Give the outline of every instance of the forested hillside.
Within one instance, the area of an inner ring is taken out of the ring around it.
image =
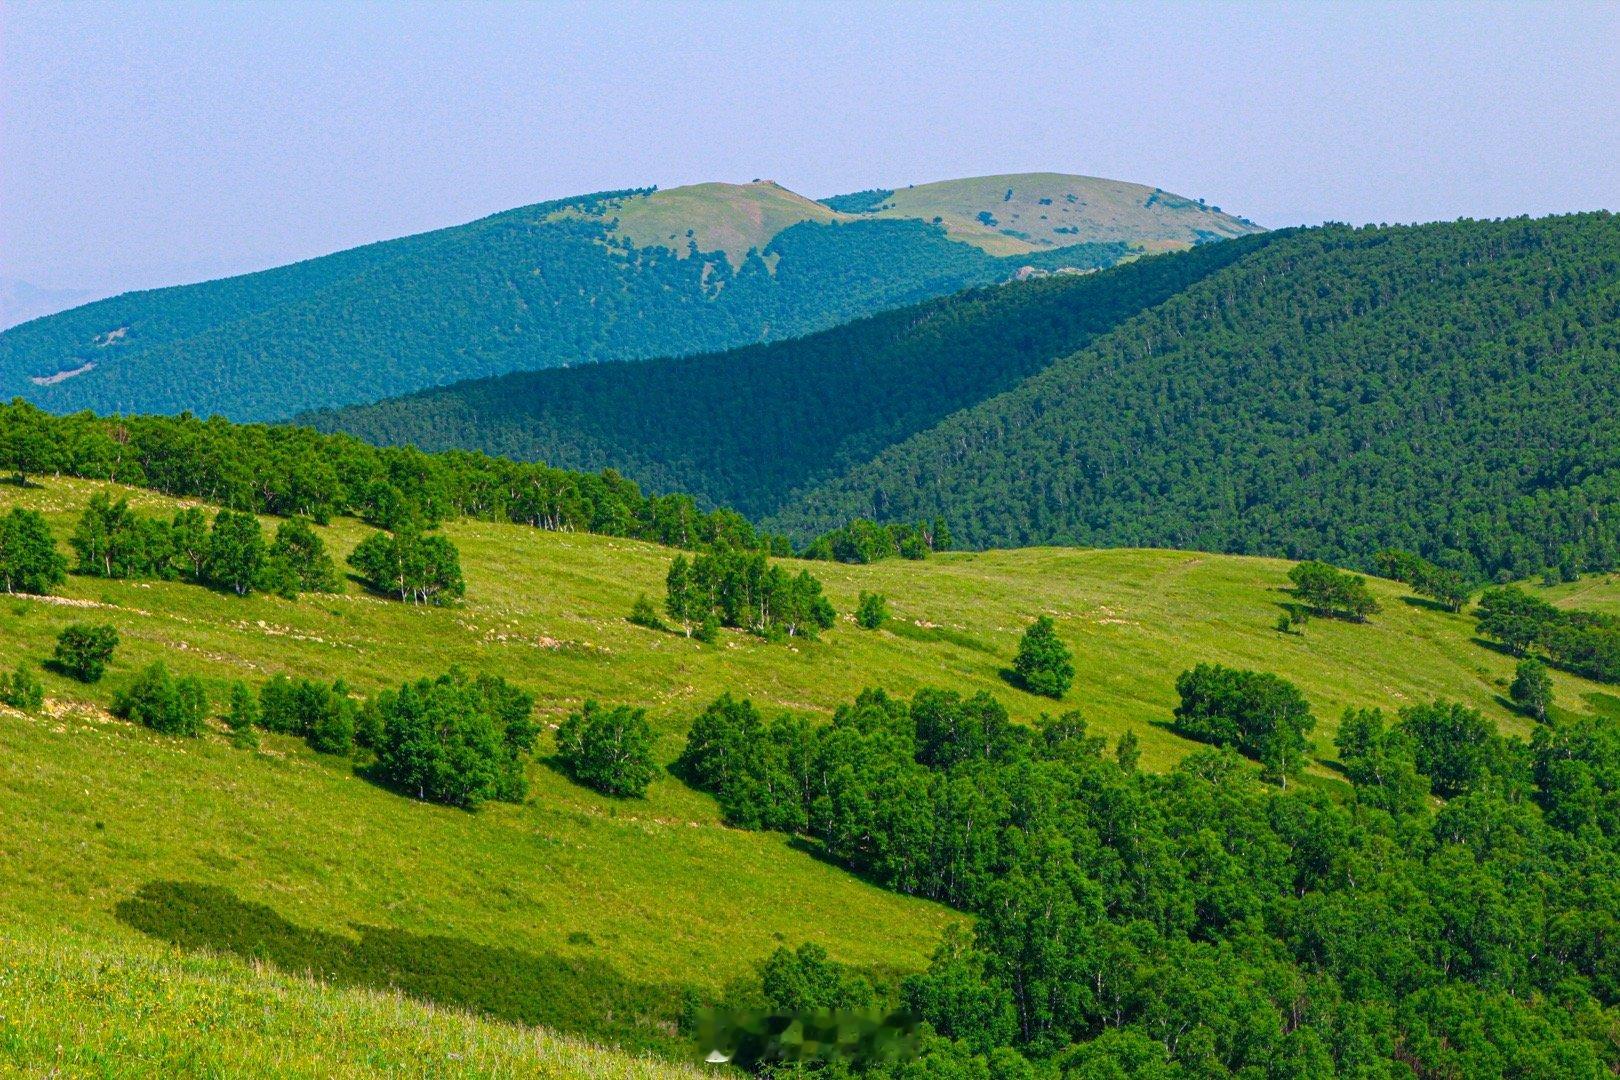
[[[899,522],[944,515],[959,543],[987,547],[1039,543],[1166,546],[1321,558],[1367,566],[1381,547],[1409,548],[1471,576],[1524,576],[1548,566],[1611,568],[1620,557],[1620,377],[1620,218],[1598,213],[1533,220],[1471,221],[1410,227],[1324,227],[1281,236],[1002,394],[962,412],[800,497],[768,524],[806,536],[858,515]]]
[[[675,189],[607,192],[517,209],[453,228],[366,246],[285,267],[215,282],[123,295],[25,324],[0,334],[0,396],[23,395],[54,411],[218,412],[239,419],[280,419],[302,409],[367,401],[472,377],[588,362],[687,354],[805,334],[878,311],[1010,278],[1025,267],[1087,269],[1114,264],[1142,248],[1112,229],[1105,240],[1084,230],[1063,235],[1066,246],[1021,241],[984,227],[954,230],[919,216],[842,214],[768,182]],[[1142,208],[1156,244],[1169,223],[1186,216],[1207,223],[1229,219],[1184,201]],[[1227,234],[1177,228],[1180,244]],[[1232,222],[1228,233],[1252,228]]]
[[[614,468],[652,489],[686,491],[703,500],[758,516],[776,511],[797,489],[846,470],[947,416],[1011,388],[1050,363],[1274,238],[1272,234],[1140,260],[1095,274],[1060,275],[957,295],[885,313],[803,338],[702,356],[511,374],[299,418],[320,430],[346,432],[373,442],[434,450],[466,448],[569,468]]]

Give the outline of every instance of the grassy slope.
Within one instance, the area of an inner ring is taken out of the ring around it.
[[[1191,200],[1141,185],[1098,178],[1051,173],[1027,173],[961,179],[918,185],[895,191],[875,216],[932,219],[938,216],[952,236],[977,244],[993,254],[1008,255],[1085,240],[1137,242],[1150,251],[1184,248],[1196,242],[1200,231],[1229,238],[1262,230]],[[979,212],[989,212],[998,223],[988,231],[978,218]],[[1055,229],[1078,227],[1079,233],[1057,233]],[[1025,234],[1024,238],[1008,235],[1009,231]]]
[[[780,837],[721,828],[710,800],[665,777],[655,782],[646,801],[617,804],[575,787],[537,763],[527,806],[492,806],[474,815],[415,803],[381,791],[290,741],[267,739],[265,753],[234,751],[217,736],[194,742],[159,737],[96,712],[136,668],[158,658],[209,680],[217,698],[229,678],[260,680],[277,671],[346,678],[363,693],[453,664],[503,673],[539,694],[541,711],[554,721],[589,695],[646,705],[666,761],[677,753],[692,713],[725,688],[821,716],[868,684],[908,693],[925,683],[996,692],[1022,720],[1054,706],[1008,689],[998,676],[1032,616],[1050,612],[1076,653],[1077,683],[1063,707],[1079,707],[1111,738],[1130,726],[1142,737],[1146,764],[1163,768],[1191,747],[1166,729],[1176,672],[1201,659],[1282,671],[1301,685],[1324,721],[1316,736],[1324,749],[1345,704],[1395,706],[1440,695],[1467,700],[1512,732],[1526,727],[1499,702],[1512,660],[1471,640],[1472,620],[1409,603],[1395,585],[1373,583],[1386,610],[1365,626],[1314,621],[1303,638],[1273,631],[1287,563],[1166,551],[1039,550],[949,554],[922,564],[816,565],[837,608],[849,613],[861,589],[888,593],[905,633],[860,631],[846,621],[819,643],[777,647],[735,634],[710,647],[629,626],[622,618],[638,591],[657,595],[671,552],[650,545],[475,522],[448,526],[462,550],[470,597],[462,608],[417,610],[364,595],[352,582],[343,596],[285,600],[223,596],[193,585],[70,579],[62,591],[73,604],[12,597],[0,603],[0,665],[45,656],[62,625],[89,616],[115,622],[125,642],[107,679],[89,689],[44,672],[53,716],[0,715],[0,820],[23,823],[0,837],[0,950],[22,949],[38,979],[42,935],[65,947],[154,956],[158,947],[113,919],[112,906],[152,879],[225,884],[299,925],[342,934],[363,923],[606,964],[631,981],[713,986],[741,973],[782,941],[818,940],[848,963],[904,970],[922,964],[951,913],[874,889],[793,849]],[[54,479],[36,490],[0,487],[0,510],[17,503],[43,509],[64,537],[95,484]],[[341,556],[367,531],[341,520],[324,533]],[[1557,674],[1562,703],[1577,708],[1595,686]],[[132,501],[146,512],[172,511],[173,501],[132,490]]]

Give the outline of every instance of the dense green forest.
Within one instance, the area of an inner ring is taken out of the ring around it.
[[[653,489],[688,491],[709,504],[732,506],[752,516],[773,512],[800,488],[839,473],[952,414],[1013,387],[1038,370],[1271,239],[1264,235],[1136,261],[1097,274],[1057,276],[973,291],[885,313],[804,338],[703,356],[512,374],[299,418],[321,430],[348,432],[373,442],[433,449],[465,448],[571,468],[616,468]]]
[[[945,516],[959,546],[1138,545],[1317,558],[1368,567],[1381,547],[1406,549],[1471,576],[1524,576],[1551,566],[1602,569],[1620,562],[1620,444],[1613,421],[1620,399],[1620,218],[1597,213],[1535,220],[1471,221],[1409,227],[1323,227],[1280,236],[1022,383],[890,449],[837,480],[807,491],[766,524],[806,536],[859,516],[897,522]]]
[[[311,518],[323,524],[336,514],[351,514],[387,530],[418,530],[452,517],[511,522],[545,529],[641,538],[678,547],[789,553],[787,538],[761,535],[737,512],[724,509],[702,512],[689,495],[646,496],[635,483],[610,470],[591,475],[460,451],[429,455],[413,448],[377,448],[349,436],[321,434],[307,428],[233,423],[220,418],[141,416],[99,417],[87,412],[56,418],[25,401],[0,406],[0,467],[22,485],[30,476],[61,474],[141,486],[170,495],[201,498],[235,511]],[[169,576],[156,569],[176,557],[167,522],[148,522],[162,529],[161,550],[153,554],[151,536],[134,545],[140,566],[112,576]],[[135,536],[149,531],[135,522],[128,529]]]
[[[812,332],[877,311],[1007,279],[1024,266],[1090,268],[1114,264],[1132,250],[1118,239],[1014,255],[993,255],[918,219],[799,221],[768,235],[736,261],[725,251],[700,251],[691,232],[638,245],[619,228],[619,216],[656,195],[621,190],[515,209],[462,226],[362,247],[276,269],[207,283],[127,294],[28,323],[0,334],[0,396],[22,395],[54,411],[219,413],[241,420],[280,419],[303,409],[367,401],[473,377],[586,362],[696,353]],[[747,222],[751,207],[740,199],[687,209]]]
[[[978,915],[972,930],[947,935],[927,971],[885,989],[827,962],[816,950],[780,951],[748,994],[777,1011],[902,1006],[927,1023],[921,1061],[864,1074],[903,1077],[1598,1077],[1614,1070],[1613,1009],[1620,997],[1610,937],[1620,870],[1620,744],[1612,719],[1581,718],[1539,725],[1529,742],[1499,737],[1478,713],[1450,702],[1416,703],[1392,717],[1370,709],[1345,717],[1337,739],[1338,760],[1354,787],[1348,799],[1262,786],[1231,749],[1197,751],[1166,775],[1138,771],[1131,739],[1108,749],[1076,712],[1045,720],[1033,729],[1012,723],[996,698],[922,689],[909,701],[868,690],[819,728],[787,715],[768,720],[748,703],[725,695],[697,717],[676,767],[689,782],[714,793],[731,824],[803,834],[830,858],[897,891],[936,898]],[[1271,698],[1289,697],[1306,729],[1313,721],[1297,689],[1280,677],[1199,667],[1178,679],[1178,722],[1246,728],[1280,713]]]

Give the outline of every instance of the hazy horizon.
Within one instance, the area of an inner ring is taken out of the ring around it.
[[[1620,62],[1593,42],[1620,41],[1620,6],[1274,5],[735,5],[627,6],[610,23],[596,6],[237,5],[131,2],[82,7],[5,1],[0,7],[0,285],[108,293],[252,270],[464,221],[519,205],[596,190],[766,177],[811,197],[964,176],[1033,171],[1082,173],[1160,186],[1268,225],[1492,217],[1620,207]]]

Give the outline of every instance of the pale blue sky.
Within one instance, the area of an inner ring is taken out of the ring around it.
[[[0,274],[55,288],[139,287],[266,266],[554,197],[616,187],[769,177],[810,196],[992,172],[1054,170],[1141,181],[1218,204],[1271,226],[1324,220],[1403,221],[1620,207],[1620,4],[1350,4],[768,4],[40,3],[0,0]]]

